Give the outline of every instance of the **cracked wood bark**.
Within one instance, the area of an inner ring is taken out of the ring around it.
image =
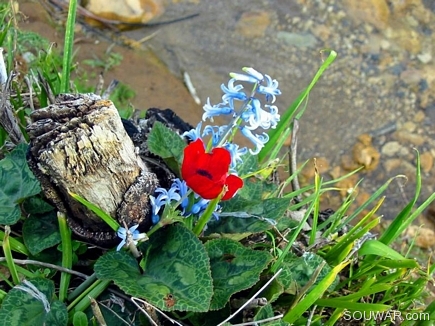
[[[31,116],[33,123],[26,128],[31,139],[28,158],[30,167],[41,182],[45,195],[59,210],[67,213],[69,225],[76,234],[91,242],[102,244],[109,242],[115,238],[115,234],[99,217],[71,198],[69,192],[75,193],[98,206],[120,222],[125,221],[129,227],[133,224],[150,224],[148,197],[159,184],[156,176],[136,152],[134,144],[125,130],[117,110],[111,101],[105,100],[94,94],[61,94],[54,103],[46,108],[35,111]]]

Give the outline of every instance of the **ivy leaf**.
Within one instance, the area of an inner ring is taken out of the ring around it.
[[[239,243],[229,239],[221,238],[206,242],[205,246],[209,255],[213,280],[214,293],[211,304],[210,310],[215,310],[223,308],[227,303],[231,296],[233,294],[251,287],[258,282],[261,273],[267,266],[272,258],[270,254],[264,251],[256,251],[245,247]]]
[[[158,231],[145,243],[141,246],[142,252],[146,253],[142,264],[144,272],[140,271],[139,266],[135,258],[123,251],[107,253],[98,259],[94,268],[98,278],[112,280],[124,291],[129,295],[143,298],[160,309],[168,311],[174,310],[204,312],[209,310],[210,301],[213,293],[210,265],[206,250],[200,240],[189,230],[180,224],[174,224]]]
[[[156,121],[153,126],[148,136],[148,149],[154,154],[159,156],[164,159],[168,159],[175,158],[178,163],[181,163],[183,154],[183,150],[186,144],[180,136],[176,133],[158,121]]]
[[[39,182],[35,177],[28,167],[26,159],[27,145],[25,144],[19,144],[11,153],[7,154],[5,158],[0,161],[0,183],[2,186],[0,189],[0,224],[7,225],[11,225],[17,222],[21,215],[19,204],[26,198],[38,194],[41,190]]]
[[[51,213],[40,216],[32,215],[24,221],[23,228],[22,230],[24,242],[26,246],[32,255],[36,255],[46,249],[59,244],[61,240],[57,217],[55,212],[51,212]]]
[[[43,325],[62,326],[67,325],[68,321],[67,309],[64,304],[57,300],[54,300],[54,284],[51,280],[40,278],[34,278],[29,281],[24,282],[17,286],[11,289],[4,299],[0,311],[0,326],[26,326]]]

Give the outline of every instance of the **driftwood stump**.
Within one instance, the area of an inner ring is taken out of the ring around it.
[[[122,226],[124,221],[128,226],[138,223],[143,231],[151,226],[149,197],[158,185],[169,186],[173,175],[159,158],[153,157],[146,149],[147,134],[152,127],[152,122],[160,118],[146,119],[141,122],[142,128],[130,122],[123,123],[113,103],[93,94],[61,94],[54,103],[46,108],[35,111],[31,116],[33,123],[28,126],[27,130],[31,140],[28,155],[29,165],[41,183],[45,195],[59,210],[67,214],[70,227],[78,236],[88,241],[101,245],[112,243],[117,235],[99,217],[72,198],[68,193],[75,193],[96,205],[119,221]],[[152,110],[149,112],[159,115],[166,111]],[[189,130],[190,126],[186,124],[179,131]],[[149,164],[148,156],[152,157]]]

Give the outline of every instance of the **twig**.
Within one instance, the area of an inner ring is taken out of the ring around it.
[[[75,275],[84,279],[87,279],[89,276],[85,274],[69,269],[56,265],[48,263],[32,260],[27,260],[13,259],[14,263],[21,265],[37,265],[49,268],[55,269],[62,272],[65,272],[70,274]],[[0,257],[0,262],[2,262],[6,261],[5,257]]]
[[[221,326],[223,325],[230,320],[241,311],[254,299],[274,280],[282,271],[282,268],[278,270],[265,285],[258,290],[250,299],[235,312],[222,322],[217,325],[217,326]]]
[[[89,296],[88,297],[91,303],[91,307],[93,314],[100,326],[107,326],[107,324],[100,309],[97,301],[93,298]]]
[[[294,176],[291,182],[292,188],[293,191],[297,191],[300,190],[300,184],[299,186],[298,176],[293,174],[295,174],[297,170],[297,133],[299,129],[299,124],[298,119],[294,119],[293,122],[292,137],[289,152],[290,150],[289,157],[289,170],[290,174]],[[294,198],[298,204],[302,199],[300,194],[299,194]]]
[[[132,302],[147,316],[151,323],[155,326],[159,326],[153,318],[135,301],[137,301],[148,307],[151,307],[158,312],[164,317],[174,324],[176,324],[180,326],[184,326],[182,324],[171,318],[164,313],[160,310],[154,306],[143,300],[139,298],[135,297],[131,297]]]
[[[310,326],[312,322],[312,319],[314,315],[316,308],[317,310],[317,305],[314,305],[311,311],[310,312],[309,316],[307,320],[307,326]]]
[[[12,106],[9,100],[10,88],[11,83],[16,74],[11,73],[8,78],[7,76],[3,55],[3,50],[4,49],[0,48],[0,66],[3,65],[3,68],[0,67],[1,78],[0,89],[1,93],[0,106],[0,125],[5,129],[9,136],[11,141],[15,144],[23,143],[27,142],[19,126],[18,121],[13,113]],[[6,80],[4,83],[3,80],[6,76]]]

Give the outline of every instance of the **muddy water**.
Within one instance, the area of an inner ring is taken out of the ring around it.
[[[391,219],[412,195],[415,165],[415,148],[425,155],[423,199],[434,191],[435,178],[432,166],[435,153],[433,125],[435,121],[435,106],[432,94],[435,86],[435,66],[433,61],[435,18],[431,2],[417,0],[384,2],[380,0],[362,2],[357,0],[279,0],[247,1],[180,0],[166,2],[164,15],[157,20],[166,20],[197,13],[197,17],[173,24],[159,25],[125,33],[129,37],[138,40],[157,31],[157,35],[144,44],[145,51],[130,51],[117,46],[112,50],[124,56],[123,64],[108,72],[106,79],[116,78],[132,86],[138,94],[133,103],[137,108],[170,107],[191,123],[196,124],[202,113],[201,106],[196,104],[184,87],[181,76],[184,71],[188,72],[202,102],[210,97],[213,104],[220,100],[220,85],[228,80],[227,73],[249,65],[279,80],[283,95],[276,102],[282,112],[306,86],[322,62],[321,49],[331,48],[338,52],[338,59],[323,76],[310,96],[306,112],[301,122],[299,137],[300,160],[316,157],[322,159],[325,180],[330,178],[330,171],[341,174],[356,163],[366,162],[371,168],[358,176],[366,178],[361,187],[361,201],[389,178],[398,174],[405,174],[410,180],[403,188],[394,182],[387,192],[387,197],[382,213]],[[49,39],[61,41],[53,29],[34,27],[38,24],[45,24],[43,12],[37,12],[31,3],[23,7],[30,18],[28,28],[44,33]],[[104,51],[109,45],[92,37],[84,37],[77,44],[80,58]],[[372,134],[373,140],[362,144],[356,138],[365,133]],[[356,180],[342,187],[353,187]],[[381,156],[377,163],[373,152]],[[335,199],[330,200],[330,205],[336,205]]]

